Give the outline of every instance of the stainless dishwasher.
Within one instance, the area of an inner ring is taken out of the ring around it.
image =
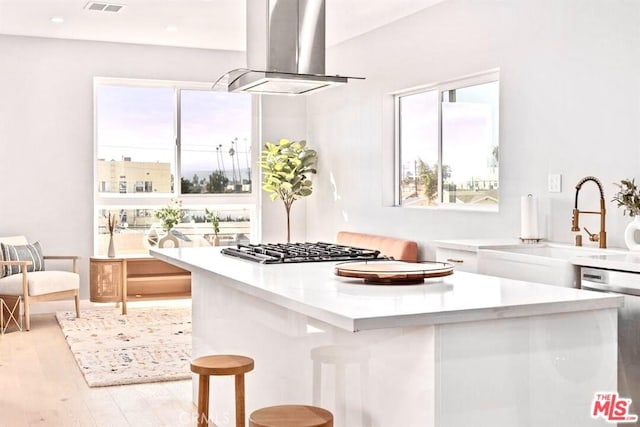
[[[640,414],[640,273],[615,271],[589,267],[581,267],[581,285],[582,289],[620,294],[624,296],[624,306],[619,308],[618,315],[618,392],[621,397],[632,398],[631,413]]]

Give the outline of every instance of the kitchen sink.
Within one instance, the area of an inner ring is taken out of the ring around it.
[[[625,253],[621,250],[607,249],[600,249],[592,247],[578,247],[565,244],[553,243],[529,244],[490,247],[490,249],[479,249],[478,254],[478,273],[514,279],[544,283],[566,287],[575,287],[579,276],[579,268],[571,263],[571,259],[582,256],[590,256],[602,254]]]

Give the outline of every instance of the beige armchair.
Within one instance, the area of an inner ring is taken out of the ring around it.
[[[27,272],[27,267],[33,263],[29,261],[12,261],[4,260],[0,253],[0,269],[4,266],[20,266],[20,273],[6,276],[0,278],[0,296],[5,295],[22,296],[23,302],[25,325],[26,330],[30,330],[30,304],[38,302],[71,298],[75,299],[76,316],[80,318],[79,301],[79,276],[77,267],[78,256],[43,256],[43,260],[72,260],[72,271],[64,271],[50,270]],[[0,243],[16,246],[29,244],[25,236],[14,236],[12,237],[0,237]]]

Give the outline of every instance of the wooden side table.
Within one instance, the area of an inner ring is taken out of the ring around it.
[[[111,302],[122,303],[122,314],[126,314],[126,264],[123,258],[95,257],[90,257],[90,300],[93,302]]]
[[[90,302],[114,302],[122,305],[122,314],[127,314],[127,301],[136,300],[151,300],[185,298],[189,298],[191,294],[191,281],[190,272],[177,267],[147,255],[125,255],[116,257],[95,256],[90,258]]]
[[[20,315],[20,308],[21,296],[4,295],[0,295],[0,331],[3,335],[12,322],[22,332],[22,318]]]

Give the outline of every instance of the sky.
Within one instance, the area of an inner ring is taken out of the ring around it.
[[[97,121],[98,159],[119,160],[130,156],[132,161],[163,162],[173,162],[176,133],[176,94],[174,88],[121,86],[102,85],[97,87],[96,105],[97,111]],[[234,164],[246,169],[250,158],[251,130],[251,99],[249,95],[199,90],[182,90],[181,95],[182,170],[185,177],[191,178],[195,172],[216,170],[223,165],[230,172],[232,157],[228,154],[232,146],[238,155],[234,156]]]

